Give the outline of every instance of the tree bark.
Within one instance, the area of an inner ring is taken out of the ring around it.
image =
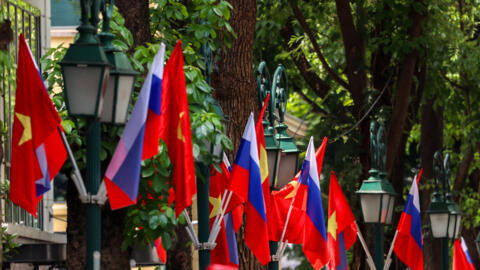
[[[402,137],[404,133],[408,111],[408,107],[412,90],[413,79],[419,56],[419,51],[415,49],[408,53],[405,57],[402,64],[397,86],[397,91],[395,96],[395,100],[393,108],[393,113],[390,126],[388,130],[387,164],[386,169],[391,170],[396,159],[399,155],[399,152],[402,151],[401,144]],[[412,7],[413,24],[409,31],[409,36],[411,41],[420,36],[422,32],[422,23],[425,16],[424,14],[418,12]],[[418,3],[423,6],[423,0],[417,0],[414,4]],[[392,175],[390,171],[388,175]]]
[[[421,183],[429,183],[433,178],[433,156],[436,151],[442,149],[443,121],[443,109],[441,108],[434,109],[434,97],[430,97],[422,107],[421,130],[421,142],[420,147],[421,165],[423,169],[423,174],[420,187],[425,185]],[[425,270],[434,270],[441,269],[441,260],[438,259],[438,254],[441,254],[441,242],[435,239],[430,236],[429,241],[424,241],[424,260]],[[423,214],[430,204],[432,189],[424,189],[421,195],[422,199],[421,207]],[[424,215],[422,224],[429,224],[428,216]]]
[[[253,63],[253,49],[256,18],[256,0],[230,0],[233,10],[230,23],[237,35],[237,39],[233,40],[232,47],[222,52],[219,60],[216,64],[217,68],[212,75],[212,85],[215,90],[214,96],[219,102],[228,118],[226,133],[232,141],[234,146],[233,151],[230,151],[229,156],[230,160],[233,160],[233,154],[240,144],[242,134],[248,118],[251,112],[258,112],[260,108],[257,98],[257,91],[252,69]],[[240,269],[262,269],[261,265],[244,243],[244,228],[242,227],[237,234],[237,240],[238,244]]]
[[[119,11],[125,19],[125,26],[129,29],[133,36],[134,42],[134,47],[145,44],[145,43],[150,41],[151,39],[149,15],[149,0],[138,0],[134,1],[126,0],[116,0],[115,4],[118,8]]]
[[[350,5],[350,1],[346,0],[336,0],[336,9],[341,31],[345,53],[345,57],[347,65],[346,70],[349,86],[348,90],[351,94],[354,102],[354,117],[358,121],[364,116],[365,98],[365,92],[367,87],[367,83],[365,55],[365,41],[360,33],[355,26]],[[369,121],[366,119],[360,123],[360,138],[363,151],[358,154],[363,168],[363,174],[359,179],[359,182],[367,178],[370,167],[370,146]]]
[[[183,269],[185,270],[192,269],[192,255],[191,248],[186,246],[186,242],[187,243],[191,241],[189,238],[184,225],[179,224],[176,228],[176,236],[172,244],[172,246],[167,252],[167,256],[166,269],[170,270],[179,269]]]
[[[82,204],[78,197],[78,194],[73,184],[68,185],[67,198],[68,213],[67,218],[67,269],[85,269],[86,265],[86,217],[85,204]],[[130,266],[130,254],[129,250],[122,252],[121,248],[123,228],[123,221],[126,214],[126,209],[121,210],[111,211],[108,205],[102,209],[101,255],[101,263],[102,269],[128,269]]]

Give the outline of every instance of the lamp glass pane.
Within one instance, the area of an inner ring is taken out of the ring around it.
[[[280,156],[279,150],[277,149],[269,149],[271,150],[267,150],[268,169],[269,171],[269,183],[271,187],[276,176],[274,176],[275,166],[275,161],[277,161],[277,165],[278,165]],[[277,160],[277,156],[278,154],[278,158]]]
[[[64,80],[66,83],[66,89],[68,98],[70,114],[75,115],[95,115],[98,94],[100,81],[102,78],[102,67],[94,66],[64,66]],[[108,72],[108,68],[104,70]]]
[[[458,235],[460,229],[461,219],[461,215],[459,214],[451,214],[450,216],[448,234],[448,236],[451,240],[452,238],[456,239]]]
[[[432,233],[434,238],[445,238],[447,235],[448,218],[449,214],[447,213],[429,213],[430,225],[431,225]]]
[[[387,213],[386,212],[385,220],[382,221],[382,223],[387,224],[391,224],[394,210],[395,198],[394,196],[389,194],[386,194],[383,196],[384,200],[384,205],[387,201],[388,204],[388,208],[386,209]],[[382,206],[383,208],[383,203]],[[383,218],[383,213],[382,216]]]
[[[281,188],[283,187],[291,181],[297,172],[296,163],[297,165],[297,153],[283,153],[282,151],[278,169],[278,175],[277,188]]]
[[[128,111],[128,107],[130,100],[131,93],[133,88],[134,80],[135,77],[131,75],[120,75],[119,77],[117,89],[117,99],[115,104],[116,108],[115,123],[125,123],[126,121]]]
[[[382,196],[381,194],[360,194],[360,198],[364,220],[367,223],[378,223],[379,221],[380,204]]]
[[[104,122],[112,122],[112,118],[113,110],[114,99],[115,85],[117,82],[118,74],[113,74],[115,75],[111,75],[109,80],[107,83],[107,85],[104,97],[102,113],[101,114],[101,121]]]

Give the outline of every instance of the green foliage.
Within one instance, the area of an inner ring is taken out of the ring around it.
[[[17,243],[16,244],[15,239],[19,236],[15,233],[11,234],[6,233],[7,228],[5,227],[1,227],[2,233],[2,244],[3,254],[2,258],[5,262],[7,258],[17,252],[19,252],[15,250],[21,245]]]
[[[230,15],[231,6],[225,1],[191,1],[189,5],[185,6],[175,1],[156,1],[150,10],[151,16],[150,20],[153,38],[150,44],[133,48],[133,36],[124,25],[124,20],[117,10],[114,10],[110,27],[116,38],[114,44],[120,49],[131,52],[130,58],[135,69],[145,75],[148,70],[162,40],[167,45],[166,60],[178,38],[182,40],[185,60],[185,73],[190,112],[194,159],[216,165],[221,161],[221,157],[213,156],[206,142],[221,146],[225,149],[232,149],[232,143],[225,134],[221,116],[215,112],[215,102],[211,96],[212,90],[204,78],[205,66],[204,58],[199,52],[201,45],[207,42],[212,51],[224,45],[217,34],[225,28],[224,38],[233,33],[227,21]],[[174,230],[178,222],[185,223],[182,215],[177,221],[174,211],[174,205],[169,200],[173,189],[169,181],[172,171],[167,147],[161,142],[159,146],[159,154],[152,159],[143,161],[137,201],[136,205],[129,207],[125,220],[123,250],[135,243],[152,245],[155,239],[162,236],[162,243],[167,250],[175,237]],[[68,116],[61,92],[63,84],[59,62],[67,51],[61,44],[59,47],[50,49],[42,59],[43,75],[49,87],[54,103],[62,118],[62,125],[72,146],[80,169],[85,167],[85,152],[84,119],[72,119]],[[107,166],[123,131],[122,127],[102,125],[102,145],[101,154],[102,166]],[[135,85],[138,91],[144,80],[144,76],[138,76]],[[134,101],[139,92],[134,92]]]

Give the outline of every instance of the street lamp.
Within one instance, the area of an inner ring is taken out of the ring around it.
[[[99,119],[102,114],[104,96],[107,90],[118,90],[109,94],[113,97],[107,109],[112,112],[111,117],[108,121],[114,123],[120,123],[125,122],[126,114],[128,107],[135,74],[132,72],[125,72],[125,69],[131,71],[131,66],[127,67],[125,58],[113,50],[109,52],[111,60],[109,61],[98,40],[97,34],[97,26],[100,9],[103,7],[104,29],[109,29],[109,20],[113,6],[113,0],[81,0],[81,24],[77,29],[79,33],[79,37],[68,49],[63,60],[60,62],[65,86],[64,92],[68,113],[73,117],[86,117],[86,140],[86,186],[88,194],[86,209],[86,232],[87,236],[86,259],[86,269],[90,270],[94,269],[94,254],[99,254],[101,249],[101,212],[98,202],[94,198],[93,194],[97,194],[101,178],[100,145],[100,123]],[[106,33],[103,36],[107,43],[112,34]],[[113,81],[109,81],[111,68]],[[110,16],[107,9],[107,3]]]
[[[393,187],[386,178],[385,168],[386,148],[384,140],[384,128],[382,125],[378,126],[376,122],[372,121],[370,128],[370,138],[372,157],[372,167],[369,171],[370,176],[368,180],[364,180],[360,188],[356,193],[360,196],[360,202],[365,223],[373,223],[375,227],[374,237],[375,239],[375,250],[374,254],[375,264],[377,269],[383,269],[384,262],[383,241],[383,224],[391,225],[395,202],[395,199],[397,195]]]
[[[449,260],[448,239],[457,239],[460,229],[462,214],[457,204],[452,200],[450,188],[450,172],[449,155],[448,153],[442,163],[442,158],[441,154],[438,150],[434,155],[434,167],[435,189],[432,200],[427,211],[428,219],[429,217],[433,237],[436,238],[442,239],[442,269],[449,269]]]
[[[277,131],[276,138],[282,151],[281,155],[276,183],[276,188],[280,189],[290,182],[297,172],[299,151],[293,139],[287,132],[288,127],[284,122],[284,117],[286,110],[286,106],[288,98],[288,93],[287,76],[284,67],[280,64],[277,68],[274,74],[271,93],[275,93],[275,100],[279,116],[278,123],[275,127],[276,131]]]
[[[266,112],[262,121],[264,129],[265,146],[266,146],[269,175],[269,184],[272,190],[275,188],[275,179],[277,179],[279,162],[280,161],[281,149],[275,137],[275,130],[273,129],[275,118],[274,110],[275,112],[274,98],[271,94],[269,99]],[[262,108],[267,95],[271,92],[270,75],[268,68],[265,61],[262,61],[257,70],[257,89],[260,108]]]
[[[263,121],[265,143],[266,147],[269,173],[270,190],[280,189],[293,179],[297,170],[298,159],[299,151],[292,137],[288,135],[286,131],[288,127],[284,122],[284,115],[286,111],[286,105],[288,97],[287,76],[284,68],[281,64],[277,67],[272,80],[274,84],[270,85],[270,75],[266,63],[262,61],[257,70],[257,84],[258,96],[260,107],[263,107],[263,102],[269,93],[270,95]],[[278,261],[279,258],[273,258],[269,265],[269,269],[275,270],[279,268]],[[276,254],[278,247],[278,242],[270,242],[270,251],[272,255]],[[274,125],[277,119],[278,124]],[[276,111],[279,113],[277,118]]]
[[[98,117],[101,112],[103,100],[109,76],[111,65],[107,59],[103,49],[100,44],[96,35],[97,27],[97,19],[92,20],[93,25],[89,23],[88,16],[91,10],[98,16],[98,9],[93,8],[92,1],[82,0],[81,5],[82,11],[81,24],[77,29],[79,33],[79,37],[68,49],[63,59],[60,63],[64,80],[66,106],[70,115],[75,116]]]
[[[104,51],[109,62],[113,67],[110,71],[110,77],[107,83],[105,97],[104,95],[103,109],[100,118],[102,123],[103,122],[114,124],[125,124],[127,120],[128,110],[128,105],[130,102],[132,93],[134,88],[135,78],[138,72],[134,70],[126,54],[114,46],[112,43],[114,36],[110,31],[110,20],[112,16],[113,6],[112,0],[106,0],[108,3],[108,8],[105,2],[102,9],[103,21],[102,31],[99,35]]]

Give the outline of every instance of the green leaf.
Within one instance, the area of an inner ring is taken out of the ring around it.
[[[163,232],[162,235],[162,243],[163,247],[167,250],[171,248],[172,242],[172,241],[171,237],[169,233]]]
[[[147,167],[149,168],[142,169],[142,177],[145,178],[151,177],[155,172],[155,168],[151,167]]]
[[[62,120],[61,124],[63,129],[64,130],[66,134],[70,134],[75,126],[74,122],[70,120],[66,119],[68,120]]]

